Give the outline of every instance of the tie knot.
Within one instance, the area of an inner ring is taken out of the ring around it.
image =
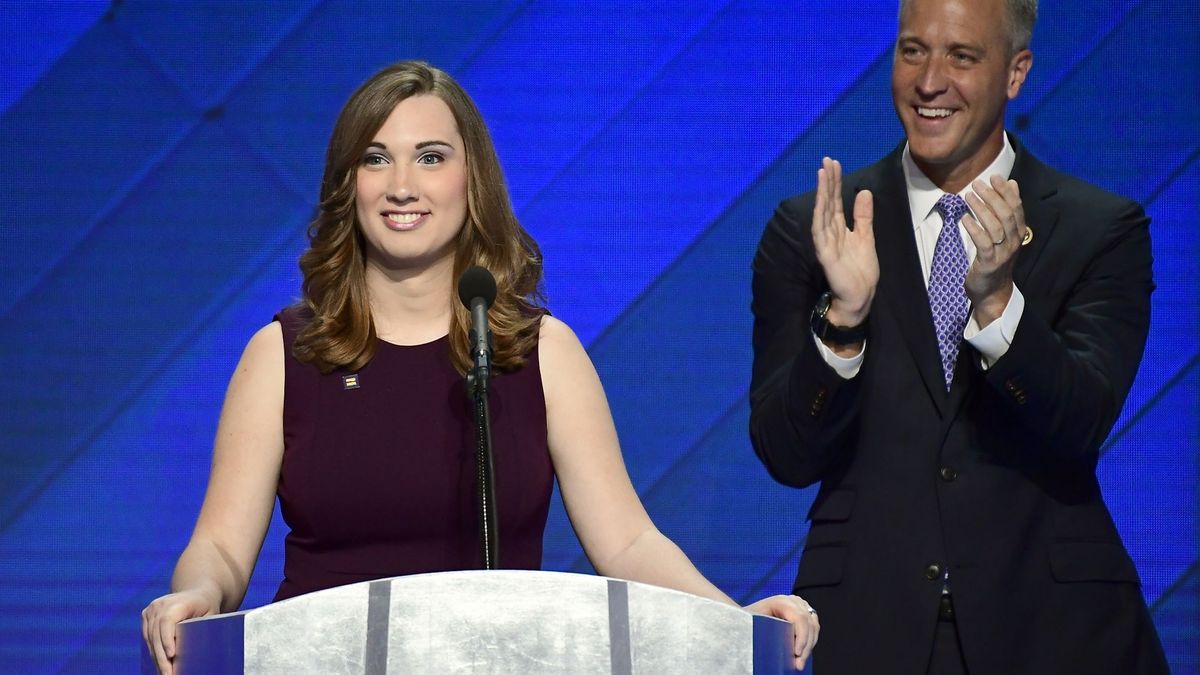
[[[942,216],[944,224],[957,224],[961,218],[967,211],[968,207],[964,199],[958,195],[946,193],[937,202],[935,207]]]

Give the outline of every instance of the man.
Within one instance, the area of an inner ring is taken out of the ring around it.
[[[907,140],[881,161],[843,180],[838,163],[824,159],[816,192],[783,202],[765,230],[754,264],[754,361],[751,432],[756,452],[777,481],[799,487],[821,482],[794,587],[821,612],[822,639],[814,654],[815,673],[1127,674],[1168,672],[1162,650],[1140,591],[1138,576],[1104,505],[1095,475],[1098,451],[1120,412],[1144,349],[1152,283],[1148,220],[1139,206],[1044,166],[1002,129],[1006,102],[1018,94],[1033,62],[1029,43],[1037,0],[909,0],[902,2],[892,81],[892,97]]]

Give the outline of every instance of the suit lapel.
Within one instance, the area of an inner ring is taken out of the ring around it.
[[[917,250],[901,162],[902,145],[881,162],[879,170],[864,176],[864,182],[850,192],[847,214],[852,211],[853,196],[857,189],[870,189],[874,195],[875,213],[874,225],[877,254],[880,266],[880,278],[875,303],[893,316],[918,369],[924,386],[942,416],[946,414],[947,396],[926,288]]]
[[[1021,192],[1026,224],[1034,234],[1029,244],[1021,247],[1014,271],[1014,284],[1025,293],[1029,276],[1054,231],[1059,218],[1059,210],[1052,205],[1050,200],[1057,192],[1057,184],[1049,169],[1025,149],[1011,134],[1009,138],[1014,148],[1016,155],[1012,177],[1017,182]]]

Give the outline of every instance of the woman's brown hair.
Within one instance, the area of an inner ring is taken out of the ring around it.
[[[541,317],[546,313],[540,288],[542,273],[540,249],[514,215],[496,153],[482,116],[466,92],[446,73],[423,62],[409,61],[395,64],[374,75],[351,96],[337,119],[328,148],[317,215],[308,228],[309,248],[299,259],[303,277],[301,309],[308,320],[291,349],[298,360],[313,364],[326,373],[338,368],[357,371],[375,356],[376,336],[365,278],[366,247],[356,215],[355,198],[356,174],[370,142],[398,103],[412,96],[433,95],[444,101],[451,110],[464,143],[466,162],[467,216],[455,243],[454,279],[473,264],[487,268],[496,278],[497,297],[488,314],[494,342],[493,363],[502,370],[521,366],[537,341]],[[449,334],[452,364],[463,374],[471,367],[468,342],[469,312],[455,301]]]

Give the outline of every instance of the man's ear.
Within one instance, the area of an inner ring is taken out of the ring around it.
[[[1016,98],[1032,66],[1033,60],[1033,56],[1031,50],[1027,49],[1022,49],[1012,56],[1008,68],[1009,75],[1007,91],[1007,96],[1010,100]]]

